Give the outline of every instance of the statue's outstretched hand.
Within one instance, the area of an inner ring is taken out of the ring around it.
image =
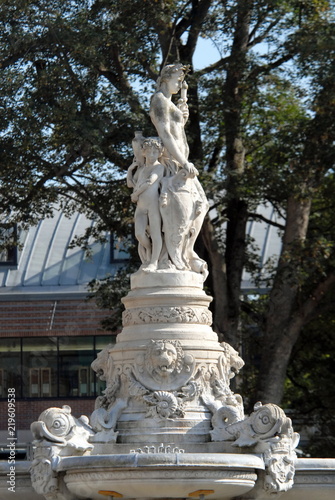
[[[183,166],[182,168],[187,172],[190,177],[194,178],[194,177],[199,175],[199,173],[194,164],[190,162],[186,162]]]

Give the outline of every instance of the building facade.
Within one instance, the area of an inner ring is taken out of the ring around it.
[[[36,420],[41,412],[48,407],[69,405],[76,416],[93,413],[95,397],[104,389],[102,382],[96,377],[90,366],[100,350],[115,339],[114,335],[101,329],[101,320],[108,314],[97,307],[93,299],[88,299],[88,283],[114,274],[127,258],[118,243],[107,234],[105,243],[92,242],[90,258],[85,256],[85,252],[77,247],[68,246],[76,235],[80,236],[88,226],[94,223],[78,212],[68,219],[61,211],[55,210],[54,217],[43,220],[35,227],[20,233],[20,248],[0,253],[0,450],[6,451],[7,427],[7,397],[9,389],[15,389],[16,409],[15,423],[18,448],[24,456],[31,440],[30,423]]]

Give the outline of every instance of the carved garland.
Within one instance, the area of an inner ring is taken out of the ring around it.
[[[210,325],[212,324],[212,316],[210,311],[202,307],[194,308],[183,306],[179,307],[159,307],[137,308],[125,311],[123,314],[123,327],[139,324],[158,323],[192,323]]]

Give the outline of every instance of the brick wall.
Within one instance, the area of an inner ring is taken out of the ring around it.
[[[90,416],[94,409],[95,397],[92,398],[82,398],[67,400],[68,399],[26,400],[16,401],[16,409],[15,407],[16,415],[15,422],[17,430],[21,431],[30,429],[30,424],[35,421],[37,421],[40,414],[49,407],[62,407],[63,405],[67,405],[71,407],[73,416],[77,418],[83,415]],[[7,420],[7,401],[0,401],[0,429],[4,432],[7,428],[8,423]]]
[[[82,299],[84,300],[49,300],[27,301],[10,301],[0,302],[0,337],[22,336],[89,335],[103,335],[105,332],[101,328],[101,320],[108,315],[108,311],[104,310],[98,309],[94,301]]]

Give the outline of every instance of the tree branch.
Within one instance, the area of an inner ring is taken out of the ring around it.
[[[272,226],[276,227],[282,230],[286,229],[285,228],[285,225],[272,221],[269,219],[260,214],[256,213],[249,212],[248,215],[248,217],[261,220]]]
[[[232,60],[232,56],[230,54],[229,56],[222,58],[218,61],[200,70],[194,72],[194,74],[195,78],[199,78],[204,75],[220,69],[222,69]]]
[[[225,142],[225,137],[223,133],[217,138],[217,139],[210,159],[208,163],[208,169],[207,169],[209,173],[213,172],[217,168],[219,161],[221,152],[222,152]]]
[[[192,54],[194,53],[199,36],[201,27],[211,5],[211,0],[203,0],[199,2],[195,1],[191,2],[193,3],[190,19],[191,19],[189,34],[186,45],[188,52]]]
[[[261,74],[265,74],[270,72],[272,70],[277,68],[286,62],[293,58],[293,54],[288,53],[284,55],[275,61],[271,63],[261,66],[256,66],[256,68],[250,72],[248,76],[247,75],[246,80],[252,80],[254,79]]]
[[[248,45],[248,48],[251,48],[260,43],[264,40],[270,31],[277,25],[280,20],[280,18],[277,19],[268,25],[268,26],[262,34],[252,40],[253,35],[255,34],[254,30],[250,33]]]
[[[147,117],[147,116],[142,107],[136,95],[133,91],[131,86],[128,81],[124,78],[120,78],[114,73],[109,69],[103,66],[95,66],[95,70],[99,73],[98,74],[104,77],[118,90],[124,93],[127,97],[128,102],[133,112],[138,113],[143,116]]]

